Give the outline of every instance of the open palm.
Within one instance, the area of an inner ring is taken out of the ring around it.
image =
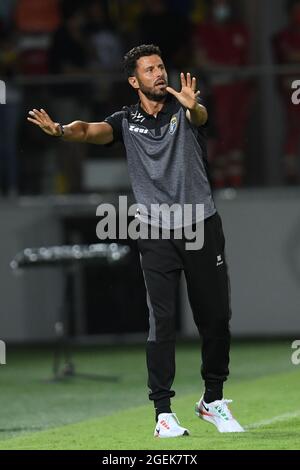
[[[33,123],[42,129],[46,134],[54,136],[60,136],[61,132],[59,124],[52,121],[52,120],[46,112],[46,111],[42,109],[39,112],[37,109],[33,109],[33,110],[29,112],[30,117],[27,117],[27,120]]]
[[[196,91],[196,77],[191,78],[191,74],[188,72],[186,78],[183,72],[180,75],[181,83],[181,87],[182,87],[180,92],[178,92],[171,87],[166,88],[168,92],[175,96],[182,105],[188,109],[192,109],[196,105],[197,101],[197,97],[200,95],[200,91]]]

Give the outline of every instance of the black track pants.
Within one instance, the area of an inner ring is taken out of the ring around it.
[[[149,312],[150,329],[147,344],[148,385],[150,389],[149,398],[157,404],[161,400],[165,402],[176,394],[171,389],[175,374],[175,319],[176,301],[181,273],[184,271],[186,279],[189,299],[195,323],[202,338],[202,361],[201,374],[206,383],[224,382],[228,375],[230,339],[229,322],[231,315],[229,281],[224,253],[225,243],[220,215],[217,213],[204,221],[204,246],[198,250],[186,250],[186,239],[177,240],[173,238],[166,240],[139,240],[138,244],[141,256],[141,264],[144,274]]]

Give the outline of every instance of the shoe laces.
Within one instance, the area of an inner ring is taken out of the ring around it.
[[[218,413],[223,419],[228,420],[233,418],[230,410],[228,406],[229,403],[232,403],[233,400],[229,399],[221,399],[223,400],[218,400],[214,407]]]

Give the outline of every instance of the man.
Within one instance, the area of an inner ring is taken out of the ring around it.
[[[203,361],[202,376],[205,382],[205,392],[196,405],[196,414],[205,420],[214,423],[220,432],[243,432],[242,428],[232,416],[227,406],[228,400],[223,399],[223,384],[228,374],[230,336],[229,327],[230,312],[227,269],[224,257],[224,237],[220,218],[216,211],[207,175],[205,164],[206,153],[203,128],[207,121],[206,107],[198,103],[195,78],[181,74],[182,91],[178,92],[168,86],[168,78],[159,48],[153,45],[143,45],[134,48],[125,55],[124,64],[129,83],[138,92],[139,102],[134,106],[126,107],[99,123],[88,123],[77,121],[65,126],[53,122],[44,110],[32,110],[28,119],[50,135],[59,136],[68,141],[107,144],[121,139],[126,147],[129,172],[135,197],[141,207],[149,207],[156,203],[172,205],[176,202],[181,208],[187,203],[204,204],[204,245],[202,249],[186,250],[185,239],[176,239],[174,233],[182,222],[174,216],[169,239],[139,239],[138,243],[141,256],[141,263],[144,274],[150,318],[150,329],[147,345],[148,384],[150,389],[149,398],[154,401],[156,413],[156,425],[154,435],[158,437],[175,437],[189,434],[188,429],[181,427],[171,408],[171,398],[176,394],[171,388],[175,373],[175,317],[176,299],[181,271],[185,271],[190,302],[196,324],[203,337],[202,356]],[[150,225],[166,228],[163,221],[150,217],[141,210],[139,216]],[[191,222],[194,226],[198,221],[194,213]]]

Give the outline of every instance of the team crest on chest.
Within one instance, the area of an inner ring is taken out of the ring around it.
[[[177,127],[177,117],[174,115],[173,115],[170,122],[169,128],[169,132],[172,136],[175,132]]]

